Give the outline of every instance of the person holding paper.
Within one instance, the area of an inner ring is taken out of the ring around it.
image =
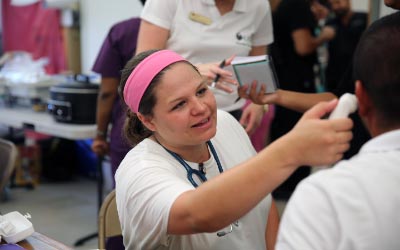
[[[264,114],[264,106],[251,104],[242,110],[246,100],[241,99],[236,102],[238,97],[237,90],[237,83],[233,80],[231,72],[219,67],[221,61],[225,59],[228,67],[234,55],[235,56],[262,55],[266,53],[266,47],[273,42],[272,23],[269,2],[265,0],[255,0],[250,4],[245,0],[231,0],[227,1],[219,0],[148,0],[141,14],[142,20],[139,35],[137,53],[150,49],[170,49],[177,52],[196,65],[210,86],[215,79],[220,74],[220,80],[216,83],[216,87],[213,91],[216,97],[218,108],[229,112],[237,118],[246,129],[249,135],[253,134],[261,122]]]
[[[303,93],[294,91],[279,89],[274,94],[265,95],[262,93],[253,93],[249,95],[246,93],[249,86],[245,86],[239,89],[240,96],[244,98],[249,98],[254,102],[260,104],[275,104],[299,112],[304,112],[319,102],[324,101],[328,101],[339,97],[345,93],[355,93],[355,88],[352,73],[353,64],[351,64],[343,78],[336,89],[332,92],[314,93]],[[371,138],[370,134],[366,129],[358,114],[350,115],[354,123],[353,130],[354,137],[351,141],[351,148],[344,154],[344,158],[347,159],[358,153],[359,150],[363,144]],[[400,10],[400,0],[385,0],[384,2],[386,6],[390,7],[396,10]]]
[[[317,18],[321,18],[324,8],[317,0],[282,0],[277,7],[273,14],[274,35],[275,41],[270,47],[270,52],[275,64],[280,87],[282,89],[306,93],[314,93],[316,90],[314,82],[314,66],[317,62],[317,56],[316,51],[319,46],[334,37],[334,30],[330,28],[323,29],[319,35],[315,34],[317,23]],[[299,113],[281,106],[276,106],[276,110],[275,117],[271,125],[271,129],[270,133],[272,141],[278,139],[289,131],[296,123],[301,116]],[[290,195],[296,185],[300,180],[308,175],[310,171],[310,167],[302,167],[291,178],[275,191],[275,195],[283,199],[287,199]]]

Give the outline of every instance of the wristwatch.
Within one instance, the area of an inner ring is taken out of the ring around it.
[[[97,136],[100,137],[105,138],[106,136],[106,132],[99,130],[97,130],[96,133]]]

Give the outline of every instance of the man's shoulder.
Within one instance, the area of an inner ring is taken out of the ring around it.
[[[354,179],[358,178],[358,173],[362,167],[364,159],[356,156],[348,160],[343,160],[339,162],[332,167],[328,169],[322,169],[311,175],[303,181],[305,185],[310,185],[317,186],[320,188],[329,190],[330,188],[337,189],[346,188],[345,185],[354,183]]]
[[[371,157],[370,155],[362,154],[358,154],[347,160],[343,160],[337,163],[331,168],[318,171],[302,181],[303,185],[310,185],[326,192],[342,192],[339,190],[358,189],[364,189],[365,185],[377,178],[376,174],[380,175],[379,172],[384,171],[381,163],[382,157]]]

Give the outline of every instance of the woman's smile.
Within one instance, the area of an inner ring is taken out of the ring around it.
[[[192,127],[195,128],[209,128],[207,127],[211,126],[210,119],[208,116],[207,118],[203,119],[199,122],[193,125]]]

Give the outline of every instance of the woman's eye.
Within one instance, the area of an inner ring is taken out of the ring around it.
[[[186,102],[182,101],[180,102],[171,109],[174,110],[175,110],[183,106],[185,103]]]
[[[203,87],[205,88],[200,88],[202,89],[198,90],[197,95],[202,95],[209,89],[207,87]]]

